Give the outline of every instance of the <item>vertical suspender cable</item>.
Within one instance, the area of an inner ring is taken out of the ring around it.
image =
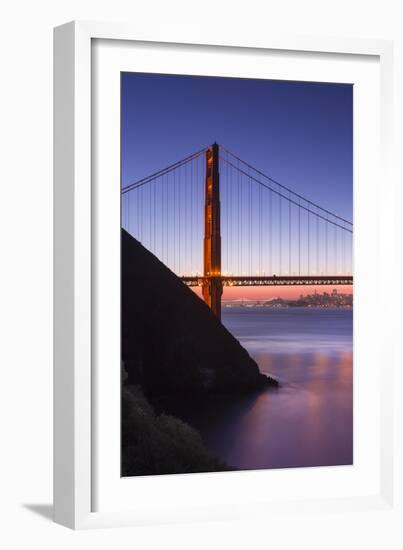
[[[190,191],[189,182],[190,166],[186,164],[185,175],[185,181],[186,201],[187,223],[185,228],[186,244],[186,260],[190,259],[190,238],[192,234],[192,230],[190,222]],[[185,274],[190,272],[190,270],[185,269]]]
[[[251,249],[252,245],[252,238],[251,240],[252,228],[251,218],[252,208],[251,196],[252,190],[252,182],[249,174],[249,276],[251,276],[252,251]],[[248,175],[249,173],[249,168],[248,170]]]
[[[229,187],[228,172],[228,165],[229,164],[225,163],[225,180],[224,178],[225,186],[225,203],[226,225],[226,234],[225,243],[226,261],[225,268],[228,274],[229,272],[229,210],[230,206],[229,197],[230,191]]]
[[[288,202],[289,210],[289,217],[288,215],[289,221],[289,229],[288,233],[289,237],[289,244],[288,248],[289,254],[289,266],[288,273],[291,277],[292,266],[291,259],[291,233],[292,225],[291,220],[292,210],[291,201]]]
[[[127,231],[127,197],[124,197],[122,201],[121,200],[122,208],[122,220],[123,226]]]
[[[233,194],[232,177],[232,168],[227,164],[227,179],[230,192],[229,213],[230,246],[229,255],[230,253],[229,260],[228,269],[230,273],[233,273],[233,247],[234,243],[233,224],[233,202],[234,204],[233,198],[234,192]]]
[[[300,276],[301,274],[301,209],[299,205],[298,210],[298,272]]]
[[[316,270],[318,276],[319,274],[319,217],[317,214],[316,219]]]
[[[272,245],[273,231],[273,202],[272,191],[270,191],[269,194],[269,225],[270,229],[269,234],[270,232],[269,249],[270,274],[272,275],[274,274],[273,263],[273,249]]]
[[[335,256],[335,260],[334,258],[335,265],[334,270],[335,268],[335,274],[338,274],[338,266],[337,247],[337,228],[338,227],[334,226],[334,238]]]
[[[196,159],[196,178],[197,202],[196,217],[197,233],[203,235],[203,230],[200,226],[200,210],[204,211],[203,205],[204,205],[203,199],[203,195],[202,193],[202,198],[200,200],[200,187],[203,191],[203,185],[200,186],[200,164],[200,159]],[[203,242],[202,245],[203,247]]]
[[[176,267],[176,260],[177,256],[176,245],[176,230],[177,232],[176,223],[177,217],[176,213],[177,203],[177,188],[176,175],[176,171],[173,171],[174,187],[174,200],[173,217],[174,239],[174,257],[173,270],[175,273],[177,272]]]
[[[193,212],[194,207],[193,188],[193,161],[192,159],[190,166],[190,214],[191,218],[190,223],[191,227],[190,232],[190,274],[194,273],[193,272],[193,242],[194,234],[193,217],[194,219]]]
[[[309,210],[308,212],[308,274],[309,276],[310,260],[310,251],[311,241],[309,231],[310,233],[310,219]]]
[[[240,236],[240,222],[241,224],[240,207],[241,203],[240,198],[240,174],[238,170],[237,175],[238,199],[238,209],[237,207],[238,213],[238,220],[237,222],[238,236],[237,259],[238,275],[241,275],[242,268],[240,264],[240,251],[242,247],[242,245]],[[239,162],[238,160],[238,164],[239,166]]]
[[[136,237],[139,241],[140,239],[140,199],[139,192],[140,194],[140,189],[136,189],[138,190],[134,190],[136,198],[136,208],[137,212],[136,219],[136,228],[137,226],[136,233]]]
[[[280,194],[279,199],[279,245],[280,243],[279,250],[279,273],[281,276],[282,272],[282,198]],[[280,187],[279,190],[280,192]]]
[[[345,266],[345,231],[342,231],[342,272],[344,275],[346,271]]]
[[[167,190],[166,213],[166,242],[167,264],[169,267],[170,255],[170,251],[171,247],[172,239],[170,239],[170,235],[172,232],[172,225],[171,221],[172,217],[172,176],[168,174],[167,179]],[[172,257],[172,252],[171,255]]]
[[[140,193],[140,242],[143,243],[143,193],[144,189],[143,187],[139,189]]]
[[[242,200],[243,196],[243,186],[242,188],[243,183],[242,176],[240,172],[238,172],[238,178],[240,182],[240,192],[241,206],[240,227],[241,240],[240,245],[240,275],[243,275],[243,245],[244,241],[243,222],[243,215],[244,209],[243,207],[244,205]],[[238,165],[238,169],[239,167],[239,160],[237,161]]]
[[[154,253],[156,254],[157,252],[156,229],[157,224],[156,223],[156,211],[157,207],[156,202],[157,192],[156,194],[157,186],[157,185],[159,181],[158,179],[154,182],[153,195],[153,243]]]
[[[160,214],[159,218],[160,222],[160,245],[162,257],[162,260],[164,257],[164,232],[165,234],[164,227],[164,210],[165,206],[164,197],[165,187],[164,178],[162,178],[161,185],[160,207]]]
[[[147,185],[148,189],[148,216],[148,248],[150,251],[152,246],[151,235],[151,223],[152,219],[151,212],[151,205],[152,201],[151,200],[151,185]]]
[[[178,243],[179,247],[178,254],[178,274],[182,273],[181,272],[181,240],[182,242],[181,235],[181,203],[182,199],[181,184],[181,168],[179,168],[178,171]]]
[[[172,258],[172,246],[173,242],[172,235],[172,213],[173,197],[173,188],[172,181],[173,179],[170,173],[167,177],[167,190],[166,213],[166,227],[165,242],[167,258],[167,265],[171,268]]]
[[[122,213],[123,226],[127,232],[128,229],[127,224],[127,203],[128,199],[126,195],[123,200]]]
[[[262,273],[262,187],[263,186],[259,185],[259,274],[261,277]]]
[[[326,273],[324,274],[328,275],[328,223],[326,219],[325,228],[326,233],[325,238],[325,269]]]

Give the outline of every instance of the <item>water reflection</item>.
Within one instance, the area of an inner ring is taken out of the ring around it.
[[[223,459],[236,468],[245,469],[299,467],[306,466],[351,464],[353,459],[352,404],[353,399],[352,368],[352,310],[300,309],[296,310],[250,309],[232,308],[223,312],[223,322],[248,350],[258,363],[261,371],[274,376],[282,382],[280,390],[268,390],[232,403],[218,403],[194,414],[191,420],[199,429],[207,444]]]

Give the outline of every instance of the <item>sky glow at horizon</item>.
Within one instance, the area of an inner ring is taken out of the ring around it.
[[[313,293],[321,294],[326,293],[331,294],[335,288],[339,294],[353,294],[352,287],[343,285],[333,286],[314,286],[305,285],[301,286],[287,286],[243,287],[224,287],[222,298],[223,301],[237,301],[242,299],[247,300],[268,300],[279,297],[285,299],[297,299],[302,295],[315,294]],[[202,297],[200,287],[193,287],[192,290],[200,297]]]

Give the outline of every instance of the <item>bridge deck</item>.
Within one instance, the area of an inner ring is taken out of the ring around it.
[[[223,286],[277,286],[328,285],[334,286],[341,285],[353,285],[353,277],[348,275],[326,276],[250,276],[224,276],[216,277],[216,279],[221,279]],[[180,279],[189,287],[202,286],[205,279],[209,279],[202,276],[184,276]]]

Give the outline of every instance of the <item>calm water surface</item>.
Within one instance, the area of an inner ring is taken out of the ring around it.
[[[281,381],[281,388],[277,390],[269,389],[231,404],[218,403],[198,413],[192,421],[200,431],[207,445],[222,459],[234,467],[241,469],[274,468],[351,464],[353,460],[352,405],[352,309],[286,308],[223,308],[223,323],[241,342],[258,364],[261,371],[271,375]]]

